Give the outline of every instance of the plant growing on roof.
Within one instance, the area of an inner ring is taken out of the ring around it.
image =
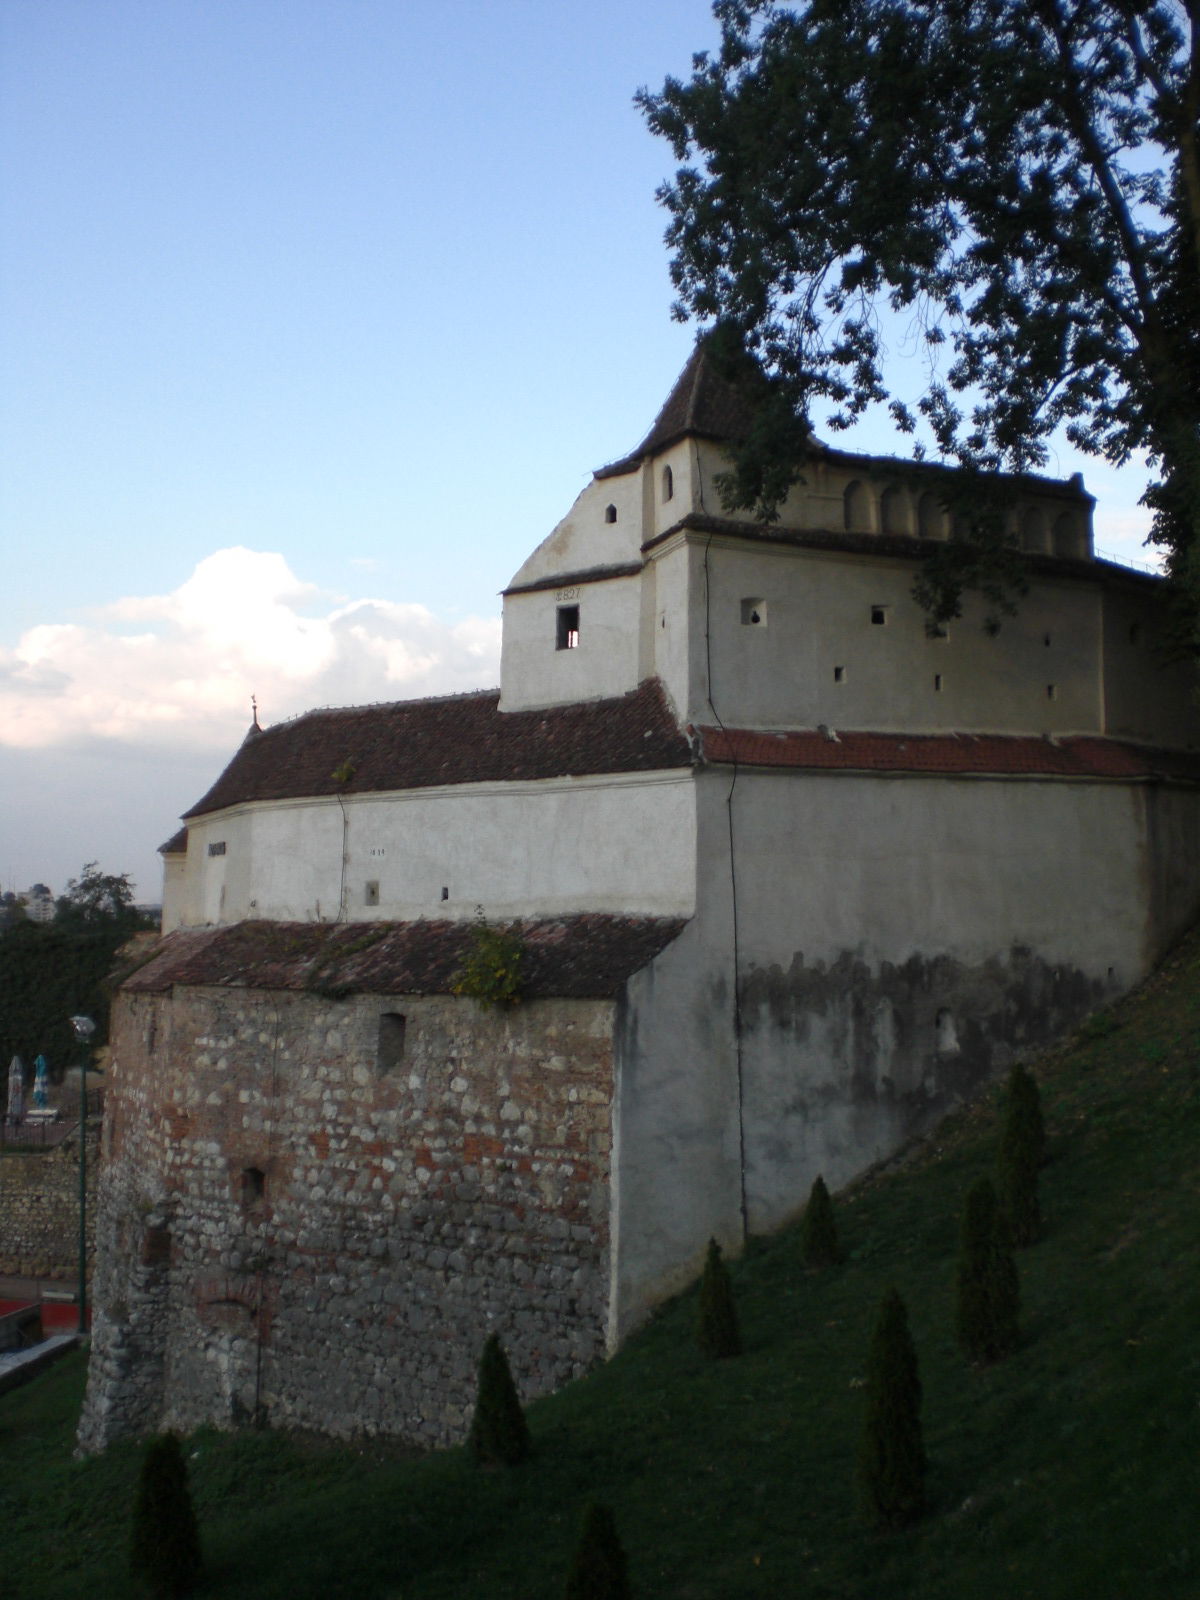
[[[484,1006],[513,1007],[521,1001],[523,981],[522,970],[525,952],[524,943],[514,925],[503,927],[488,922],[481,907],[477,907],[465,960],[452,985],[453,994],[477,999]]]

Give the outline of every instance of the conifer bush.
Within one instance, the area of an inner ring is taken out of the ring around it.
[[[864,1512],[871,1521],[885,1528],[899,1528],[919,1519],[925,1508],[924,1478],[927,1465],[920,1416],[922,1392],[917,1357],[909,1330],[906,1306],[895,1288],[889,1289],[882,1300],[871,1340],[866,1380],[866,1412],[859,1458],[859,1484]]]
[[[1008,1082],[1004,1116],[997,1156],[997,1184],[1000,1202],[1007,1216],[1013,1245],[1024,1246],[1034,1243],[1040,1235],[1042,1225],[1039,1196],[1039,1170],[1044,1160],[1045,1136],[1038,1085],[1031,1073],[1019,1063],[1012,1069]]]
[[[1018,1343],[1019,1284],[1005,1217],[990,1179],[979,1179],[968,1193],[963,1217],[957,1284],[957,1337],[962,1351],[972,1363],[983,1365],[1005,1358]]]
[[[592,1503],[587,1507],[579,1541],[574,1554],[564,1594],[566,1600],[633,1600],[627,1574],[626,1558],[617,1533],[614,1516],[609,1506]]]
[[[710,1239],[700,1285],[698,1335],[701,1352],[711,1360],[741,1355],[741,1339],[728,1271],[722,1259],[720,1248],[714,1239]]]
[[[144,1454],[134,1503],[131,1544],[131,1569],[136,1582],[157,1600],[173,1600],[190,1594],[201,1576],[202,1562],[198,1530],[187,1479],[187,1469],[177,1436],[170,1433],[151,1439]]]
[[[531,1442],[527,1425],[504,1350],[497,1334],[492,1333],[485,1343],[480,1361],[477,1402],[468,1438],[468,1446],[479,1465],[516,1465],[527,1459],[531,1451]]]
[[[800,1229],[800,1243],[804,1264],[811,1268],[823,1268],[835,1265],[839,1258],[839,1246],[831,1198],[822,1176],[818,1175],[812,1186]]]

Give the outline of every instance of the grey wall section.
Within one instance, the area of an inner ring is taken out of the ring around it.
[[[630,983],[616,1038],[614,1233],[616,1256],[610,1333],[623,1336],[658,1301],[695,1275],[709,1235],[734,1248],[744,1233],[775,1228],[801,1209],[816,1175],[841,1185],[922,1132],[1008,1065],[1065,1033],[1092,1010],[1140,980],[1200,907],[1200,792],[1161,785],[998,779],[918,778],[710,769],[699,776],[697,915],[678,939]],[[736,878],[739,1005],[735,1027],[732,888]]]

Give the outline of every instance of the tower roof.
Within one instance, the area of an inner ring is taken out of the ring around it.
[[[720,441],[743,438],[749,430],[755,409],[749,383],[734,380],[720,372],[712,354],[708,336],[700,336],[684,368],[644,440],[628,455],[597,470],[595,477],[604,478],[632,471],[647,457],[661,452],[684,437],[697,436]]]

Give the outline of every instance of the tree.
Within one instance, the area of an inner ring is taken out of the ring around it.
[[[200,1578],[202,1562],[198,1532],[187,1479],[187,1470],[178,1439],[173,1433],[151,1438],[143,1458],[134,1505],[131,1546],[131,1567],[134,1574],[157,1600],[171,1600],[190,1593]]]
[[[1027,473],[1046,462],[1048,438],[1061,427],[1076,446],[1119,464],[1143,450],[1158,473],[1144,498],[1154,511],[1152,538],[1164,547],[1192,647],[1200,647],[1200,12],[1197,0],[842,0],[716,0],[720,50],[694,56],[692,77],[637,96],[652,130],[668,139],[681,166],[659,195],[666,208],[678,315],[717,325],[728,364],[751,357],[763,370],[761,419],[737,448],[724,488],[728,505],[753,506],[768,520],[803,467],[796,450],[818,405],[832,429],[847,427],[874,404],[887,404],[900,431],[925,434],[941,460],[968,469],[944,491],[964,512],[958,538],[933,556],[918,590],[938,621],[957,614],[964,585],[1004,597],[1018,580],[984,472]],[[893,313],[905,318],[927,354],[927,380],[915,404],[888,386],[884,325]]]
[[[920,1417],[922,1391],[916,1354],[909,1330],[905,1304],[894,1287],[883,1297],[871,1340],[866,1381],[867,1408],[859,1457],[859,1481],[864,1511],[869,1519],[884,1527],[898,1528],[918,1519],[925,1509],[924,1479],[927,1466]]]
[[[619,1540],[612,1511],[609,1507],[592,1502],[586,1510],[580,1537],[572,1562],[565,1591],[565,1600],[631,1600],[632,1593],[628,1580],[625,1554]]]
[[[56,902],[56,921],[63,926],[88,930],[109,929],[132,932],[145,924],[145,920],[134,905],[132,883],[128,874],[115,875],[102,873],[96,861],[85,863],[79,878],[69,880],[65,892]]]
[[[728,1271],[722,1259],[720,1248],[714,1239],[709,1240],[700,1286],[698,1312],[698,1338],[702,1354],[711,1359],[731,1358],[741,1354],[740,1334]]]
[[[839,1258],[839,1248],[831,1198],[822,1176],[818,1175],[812,1186],[800,1229],[800,1241],[804,1264],[815,1269],[835,1265]]]
[[[1008,1221],[1012,1242],[1019,1247],[1034,1243],[1040,1235],[1039,1171],[1044,1158],[1045,1134],[1037,1082],[1022,1064],[1012,1067],[1008,1082],[1000,1140],[997,1155],[997,1187],[999,1201]]]
[[[995,1189],[988,1178],[979,1179],[968,1193],[963,1218],[957,1277],[956,1333],[961,1350],[973,1364],[984,1365],[1003,1359],[1015,1349],[1018,1341],[1019,1283],[1005,1217],[998,1204]]]
[[[531,1450],[530,1436],[505,1353],[497,1334],[493,1333],[486,1340],[480,1361],[477,1400],[468,1440],[469,1448],[477,1463],[483,1465],[516,1465],[527,1459]]]

